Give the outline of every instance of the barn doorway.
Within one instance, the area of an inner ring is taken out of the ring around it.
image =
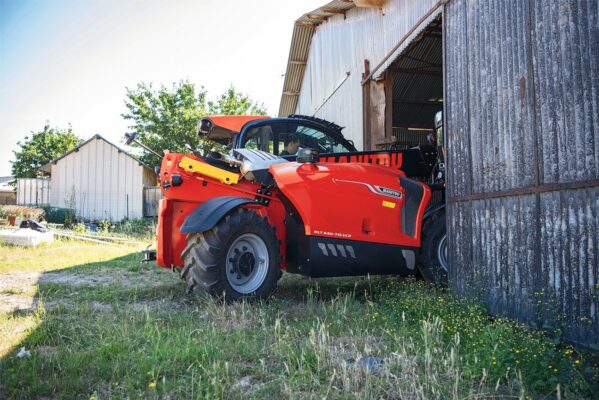
[[[432,191],[432,197],[427,210],[428,217],[422,230],[428,229],[435,239],[423,248],[427,257],[439,263],[438,274],[446,276],[442,279],[446,281],[449,271],[447,229],[439,230],[438,226],[443,226],[446,222],[445,201],[445,155],[441,122],[435,116],[444,109],[443,21],[441,12],[422,28],[417,28],[415,35],[406,45],[398,44],[400,52],[388,65],[384,72],[367,74],[374,79],[365,81],[364,91],[365,99],[364,107],[365,115],[365,147],[374,150],[396,149],[402,151],[402,170],[409,177],[426,183]],[[369,64],[365,62],[365,70],[369,72]]]
[[[440,235],[428,244],[423,241],[423,256],[430,256],[426,246],[432,246],[436,261],[440,267],[437,273],[445,276],[440,280],[446,282],[449,274],[448,248],[445,203],[445,153],[440,115],[436,115],[443,110],[444,93],[443,70],[443,22],[441,13],[422,29],[389,66],[385,72],[384,82],[385,86],[385,137],[390,139],[390,146],[400,149],[406,149],[421,144],[417,153],[423,155],[422,162],[432,166],[427,172],[427,176],[419,176],[413,178],[421,179],[429,185],[432,195],[428,210],[431,215],[423,227],[423,231],[431,235]],[[445,227],[442,232],[438,230],[437,225]]]
[[[390,66],[385,73],[386,101],[387,123],[385,136],[389,138],[388,142],[402,148],[428,143],[427,136],[434,131],[435,126],[434,119],[437,112],[443,110],[443,36],[442,19],[441,14],[423,30],[406,48]]]

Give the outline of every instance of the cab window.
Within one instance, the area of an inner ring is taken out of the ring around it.
[[[248,132],[245,143],[243,147],[248,149],[259,150],[271,153],[273,153],[274,149],[274,136],[273,131],[270,125],[266,125],[258,127],[251,128]]]
[[[345,144],[341,143],[327,133],[312,127],[300,124],[291,124],[293,134],[300,140],[300,147],[306,147],[315,149],[322,153],[335,153],[350,152],[352,149],[347,148]]]
[[[278,122],[250,128],[243,139],[242,147],[245,148],[264,151],[277,155],[292,155],[296,154],[299,148],[310,148],[318,150],[321,153],[339,153],[353,151],[342,142],[340,143],[327,133],[315,128],[300,123],[290,122]],[[289,142],[293,142],[290,146]]]

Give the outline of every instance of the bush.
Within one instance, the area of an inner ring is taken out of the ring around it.
[[[75,218],[73,210],[68,208],[48,207],[44,207],[47,222],[51,223],[60,224],[70,225],[75,222]]]
[[[111,231],[117,234],[123,234],[128,236],[132,236],[140,238],[150,238],[154,236],[156,229],[156,219],[143,219],[123,220],[121,223],[111,226]]]

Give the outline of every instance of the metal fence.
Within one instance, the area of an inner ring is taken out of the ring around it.
[[[50,180],[39,178],[19,178],[17,181],[16,191],[17,195],[16,204],[24,206],[44,206],[49,204],[50,194]]]
[[[428,144],[427,136],[434,131],[430,130],[418,129],[413,129],[401,127],[392,127],[392,134],[395,138],[397,144],[402,147],[412,146],[420,144]]]

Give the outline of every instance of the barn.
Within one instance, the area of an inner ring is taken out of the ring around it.
[[[156,183],[156,175],[152,169],[132,155],[126,152],[99,135],[96,135],[42,167],[42,170],[50,175],[48,202],[50,206],[54,207],[74,209],[77,217],[84,220],[106,220],[117,221],[144,217],[144,187],[154,187]]]
[[[560,330],[565,338],[590,346],[599,345],[599,2],[555,0],[334,0],[302,16],[295,22],[279,112],[282,117],[293,113],[317,116],[345,126],[344,134],[363,150],[419,144],[433,128],[433,115],[442,109],[447,160],[446,196],[450,286],[457,294],[478,296],[492,313],[514,317],[534,326]]]

